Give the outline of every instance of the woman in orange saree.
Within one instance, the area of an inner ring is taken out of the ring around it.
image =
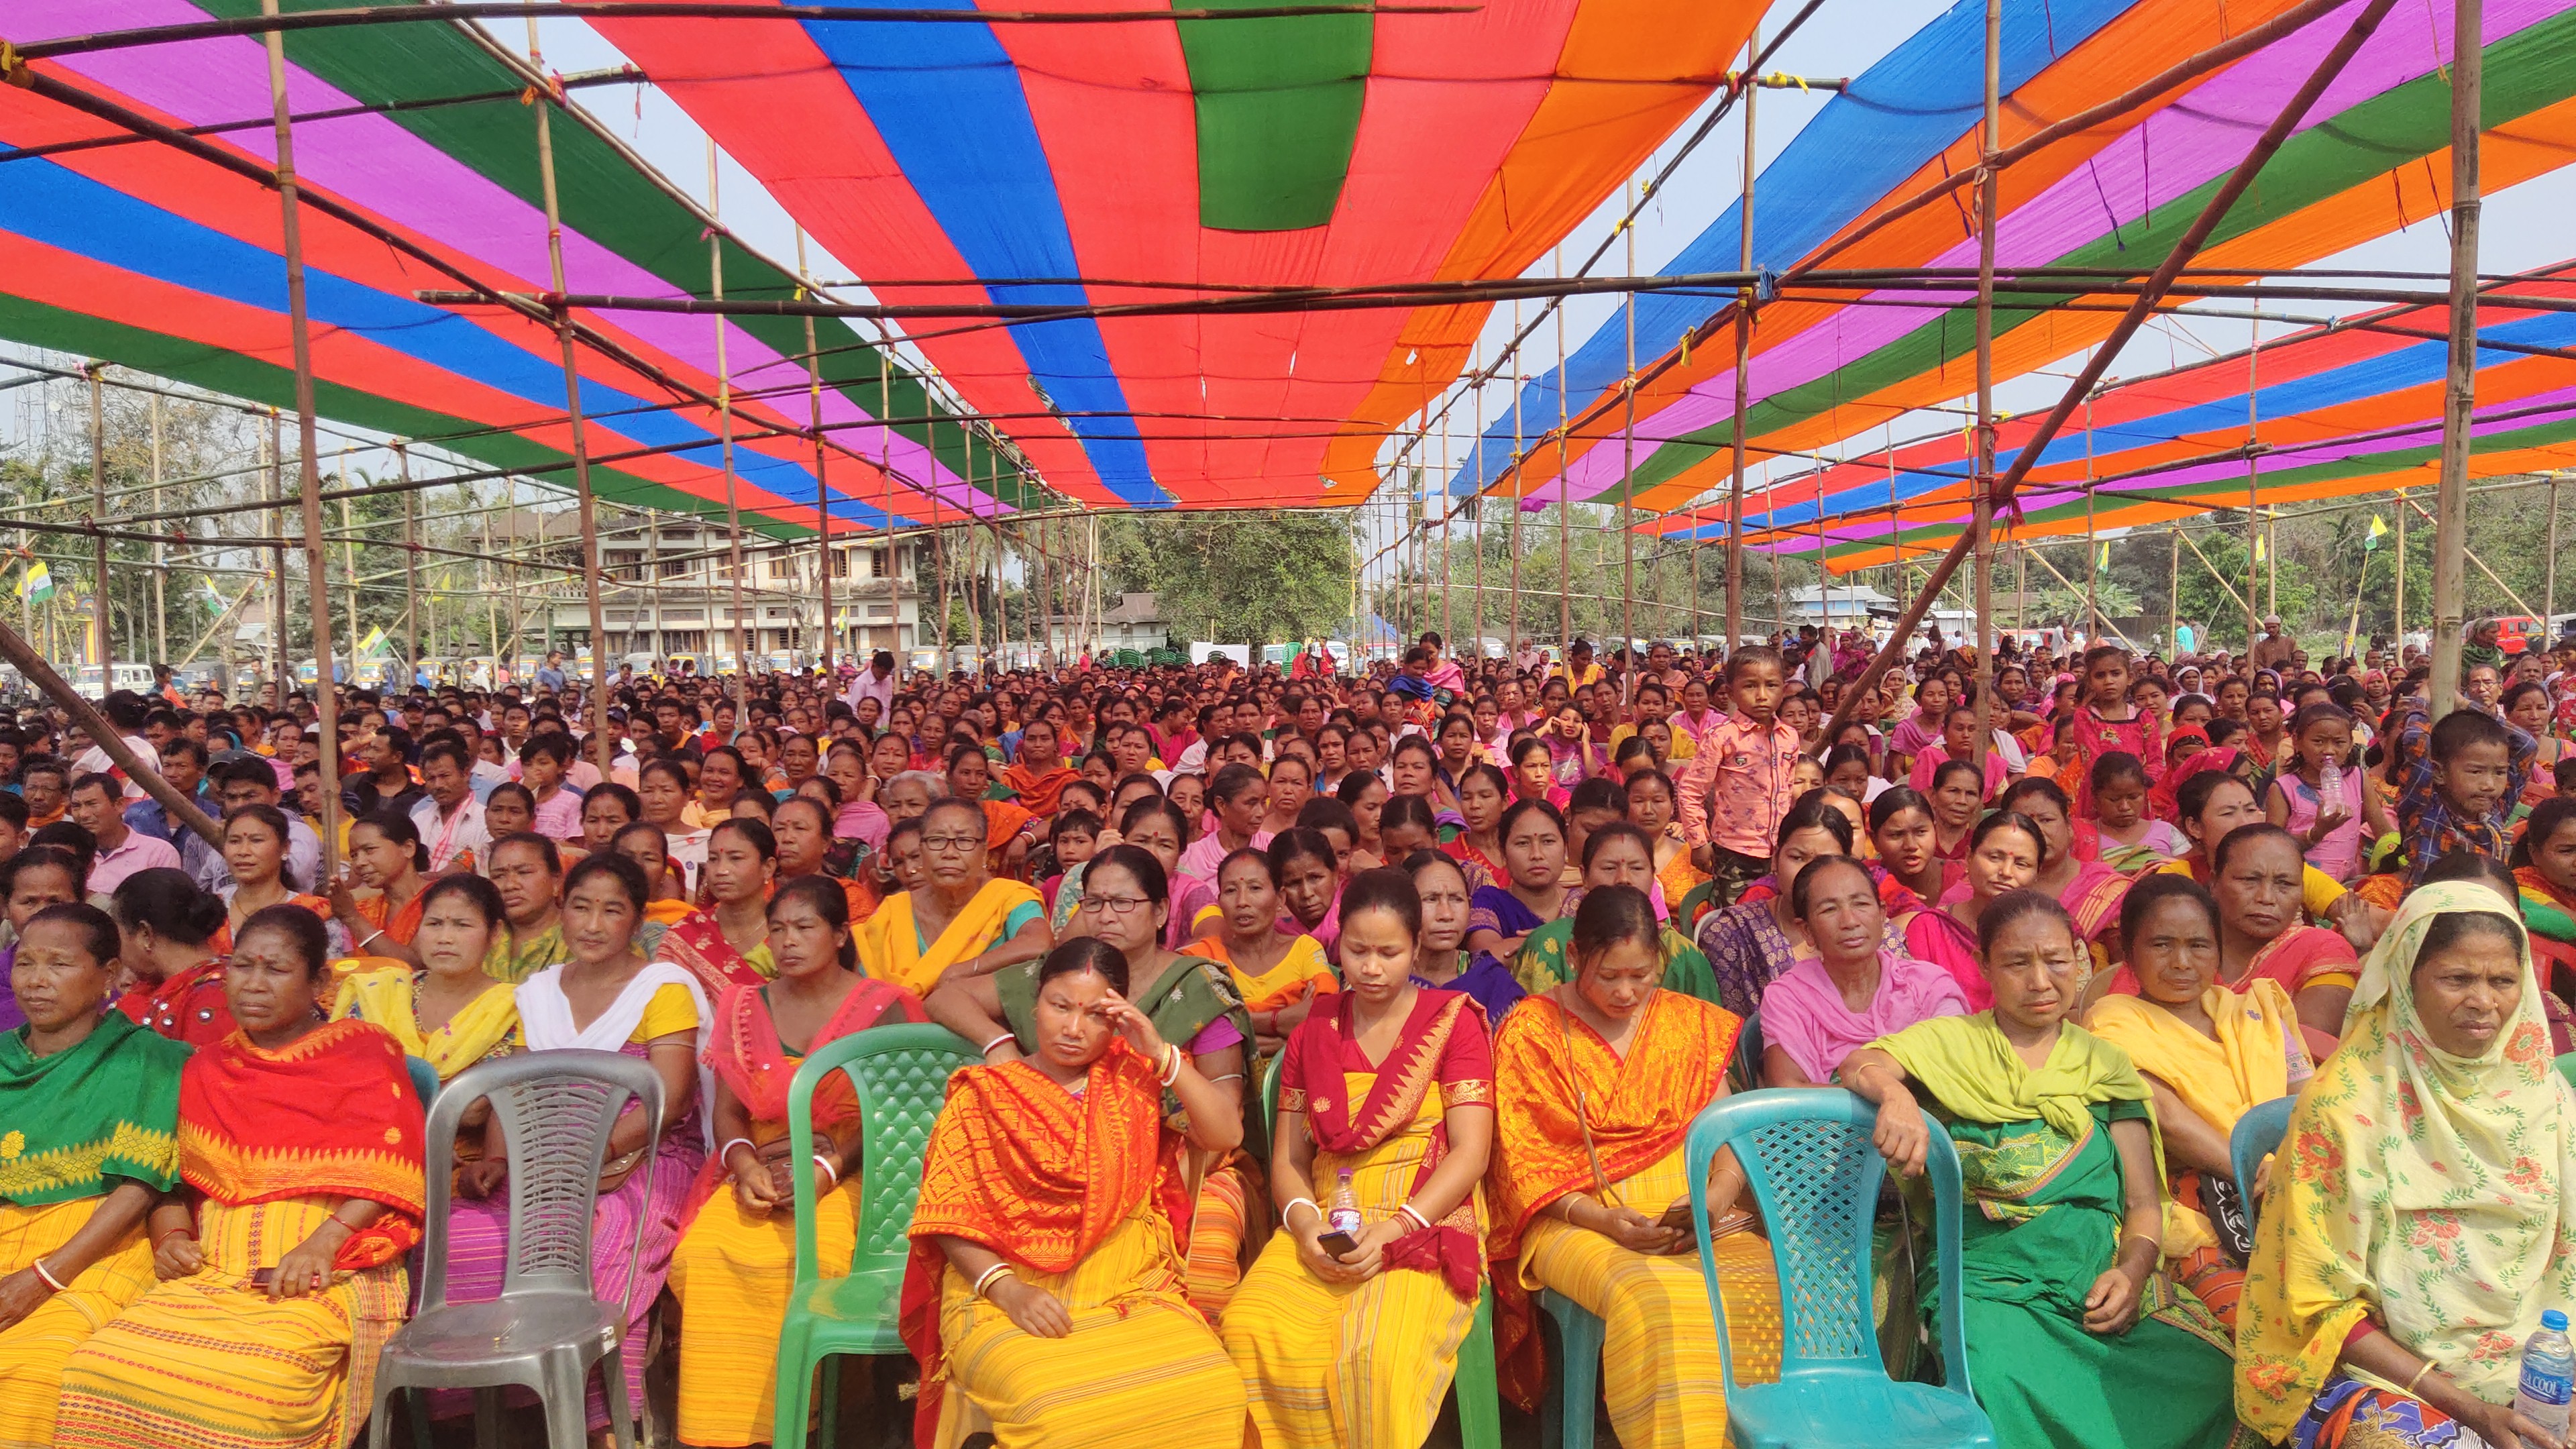
[[[196,1202],[164,1202],[149,1220],[159,1282],[76,1351],[65,1367],[55,1443],[65,1449],[108,1449],[147,1443],[165,1449],[339,1449],[367,1416],[377,1354],[403,1317],[409,1289],[402,1258],[417,1240],[424,1201],[423,1115],[393,1036],[367,1022],[321,1022],[316,998],[329,969],[321,921],[298,906],[265,908],[244,926],[226,975],[228,1005],[241,1031],[194,1054],[180,1076],[179,1171]]]
[[[991,1432],[997,1449],[1121,1449],[1148,1442],[1160,1449],[1235,1449],[1244,1442],[1244,1385],[1211,1330],[1183,1294],[1182,1257],[1189,1207],[1178,1169],[1182,1142],[1219,1155],[1237,1146],[1242,1125],[1226,1097],[1124,997],[1126,957],[1104,941],[1080,937],[1050,952],[1040,967],[1035,1009],[1039,1050],[1018,1060],[958,1071],[928,1145],[902,1299],[901,1334],[922,1367],[915,1436],[920,1449],[952,1449],[973,1432]],[[1167,1127],[1160,1107],[1167,1086],[1189,1111],[1187,1137]]]
[[[1635,1449],[1727,1444],[1723,1375],[1693,1233],[1664,1215],[1689,1194],[1682,1149],[1692,1120],[1726,1093],[1725,1070],[1743,1021],[1730,1012],[1656,985],[1662,973],[1658,928],[1648,898],[1632,885],[1589,890],[1572,923],[1573,980],[1522,1000],[1496,1033],[1496,1222],[1490,1245],[1496,1288],[1496,1342],[1502,1388],[1518,1403],[1533,1409],[1546,1382],[1528,1294],[1551,1288],[1604,1319],[1603,1386],[1619,1444]],[[1751,1215],[1733,1207],[1745,1183],[1731,1156],[1719,1158],[1709,1196],[1720,1281],[1725,1287],[1739,1379],[1764,1380],[1777,1375],[1782,1318],[1770,1248],[1750,1231]]]
[[[1061,754],[1060,736],[1053,720],[1040,718],[1029,720],[1021,732],[1017,760],[1000,771],[1000,782],[1015,795],[1018,805],[1037,816],[1051,819],[1059,810],[1063,786],[1081,777],[1077,771],[1065,764]]]
[[[330,882],[330,917],[350,923],[350,953],[360,958],[376,957],[417,968],[421,962],[409,945],[420,924],[429,853],[410,817],[385,811],[352,822],[347,845],[351,872],[360,885],[374,887],[372,895],[356,896],[346,881]]]

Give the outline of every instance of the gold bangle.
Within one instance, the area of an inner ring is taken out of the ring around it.
[[[2410,1397],[2417,1397],[2417,1387],[2425,1376],[2435,1368],[2434,1362],[2428,1358],[2419,1367],[2415,1374],[2407,1382],[2401,1392]]]

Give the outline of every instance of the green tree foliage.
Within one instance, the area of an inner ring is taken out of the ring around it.
[[[1332,634],[1346,626],[1351,614],[1351,577],[1358,545],[1352,516],[1341,511],[1268,512],[1215,515],[1164,513],[1111,515],[1101,522],[1104,598],[1113,603],[1119,592],[1151,590],[1177,637],[1219,642],[1273,643]]]

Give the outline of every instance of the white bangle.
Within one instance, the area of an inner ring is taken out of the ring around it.
[[[1287,1226],[1290,1211],[1296,1206],[1303,1204],[1316,1212],[1320,1221],[1325,1216],[1320,1205],[1310,1198],[1300,1196],[1293,1199],[1281,1209],[1281,1221],[1283,1226]]]
[[[728,1163],[731,1146],[740,1145],[754,1148],[757,1154],[757,1145],[748,1137],[736,1137],[725,1142],[719,1149],[716,1160],[721,1164]],[[729,1175],[731,1170],[728,1166],[727,1170]]]
[[[985,1042],[980,1050],[980,1054],[988,1057],[990,1053],[995,1047],[1007,1042],[1015,1040],[1015,1032],[1006,1031]]]
[[[357,947],[361,950],[383,936],[384,932],[381,928],[371,932],[357,943]]]
[[[822,1153],[816,1152],[811,1159],[817,1166],[822,1168],[830,1178],[833,1188],[839,1186],[840,1180],[837,1171]]]
[[[972,1295],[980,1298],[985,1296],[988,1286],[997,1278],[1011,1273],[1010,1264],[998,1261],[977,1278],[972,1287]]]
[[[1418,1226],[1419,1230],[1428,1231],[1433,1227],[1432,1222],[1419,1210],[1407,1202],[1399,1205],[1398,1212],[1411,1218]]]
[[[1167,1044],[1163,1071],[1160,1075],[1160,1085],[1169,1089],[1176,1083],[1184,1059],[1180,1048],[1175,1044]]]
[[[56,1279],[48,1269],[40,1256],[31,1263],[31,1270],[51,1289],[57,1293],[68,1291],[67,1285]]]

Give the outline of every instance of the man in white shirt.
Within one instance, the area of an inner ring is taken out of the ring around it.
[[[101,712],[125,744],[147,769],[157,770],[158,751],[142,734],[148,714],[146,703],[130,691],[117,691],[102,702]],[[146,797],[147,792],[133,782],[124,780],[104,747],[93,741],[74,758],[70,767],[72,779],[95,772],[118,777],[120,797],[129,802]]]
[[[863,699],[874,698],[879,702],[878,721],[890,719],[894,695],[897,687],[895,658],[891,651],[881,650],[875,652],[867,669],[860,672],[843,698],[856,714]]]
[[[137,871],[156,867],[179,868],[181,861],[178,851],[170,843],[131,829],[124,820],[122,790],[118,779],[101,771],[79,775],[70,793],[68,811],[71,819],[94,836],[98,848],[87,880],[90,892],[112,893],[118,884]]]
[[[428,797],[413,805],[410,815],[430,853],[430,873],[478,870],[488,859],[490,840],[484,805],[474,797],[464,748],[452,741],[439,738],[423,748],[420,765],[421,778]]]

